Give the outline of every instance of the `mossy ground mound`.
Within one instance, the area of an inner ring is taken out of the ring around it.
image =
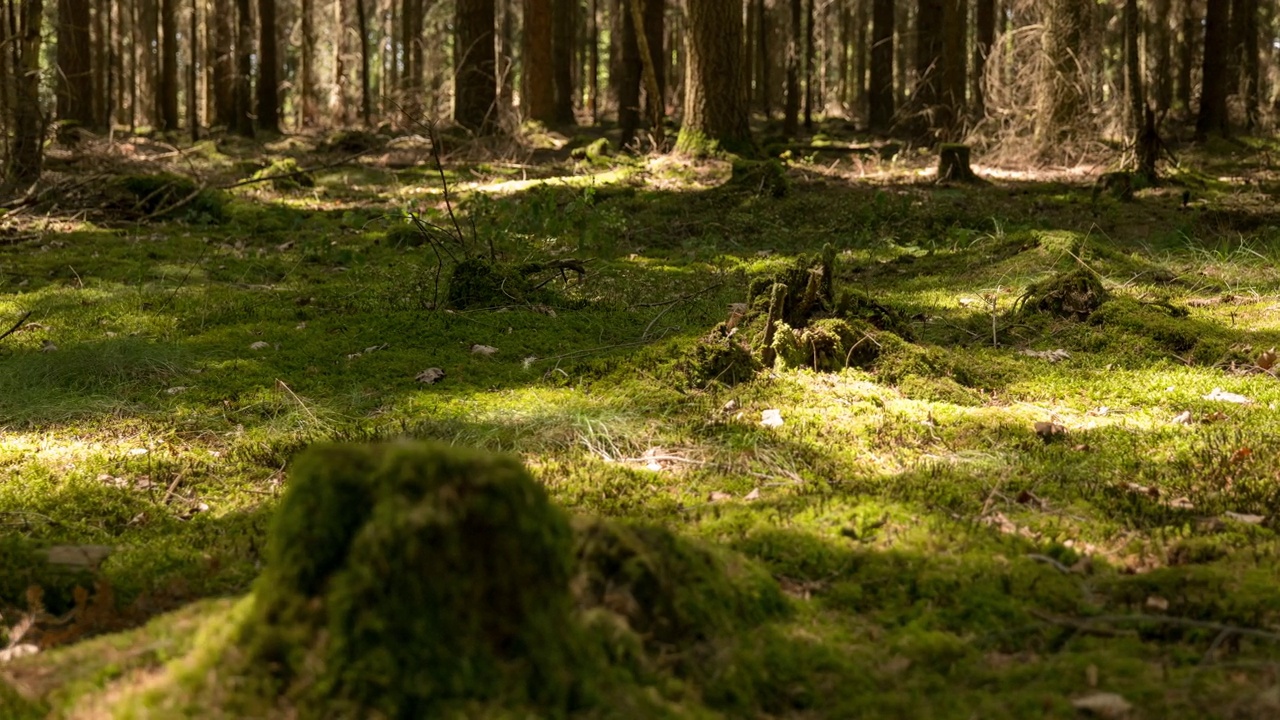
[[[266,167],[254,173],[252,178],[268,183],[274,189],[278,191],[294,191],[315,187],[315,179],[310,173],[303,170],[294,158],[285,158],[274,161]]]
[[[250,598],[208,631],[203,657],[215,667],[188,662],[168,691],[150,692],[140,702],[150,713],[212,702],[222,714],[253,714],[284,706],[303,717],[566,717],[624,717],[628,711],[658,717],[662,707],[696,700],[683,683],[705,680],[704,666],[693,659],[709,654],[712,641],[785,614],[788,606],[773,578],[737,556],[683,540],[664,529],[584,519],[574,528],[513,456],[465,451],[436,444],[402,442],[372,445],[326,445],[313,448],[296,459],[288,492],[275,519],[265,558],[267,564]]]
[[[572,260],[560,260],[545,262],[531,262],[515,265],[474,257],[459,262],[450,272],[447,293],[447,304],[454,309],[493,308],[517,305],[571,305],[576,304],[561,297],[551,289],[551,283],[559,278],[567,282],[570,277],[580,277],[585,274],[585,264]]]
[[[222,222],[227,219],[226,196],[215,190],[201,188],[189,178],[167,173],[119,176],[103,189],[104,197],[98,206],[118,219],[138,220],[150,217],[169,216],[181,219],[205,222]]]
[[[1065,273],[1058,274],[1029,286],[1017,305],[1021,311],[1027,313],[1041,313],[1064,319],[1084,320],[1101,307],[1111,296],[1096,273],[1086,268],[1081,267]]]

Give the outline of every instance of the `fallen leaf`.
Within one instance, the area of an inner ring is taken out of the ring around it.
[[[1266,517],[1259,515],[1242,513],[1238,513],[1230,511],[1225,511],[1222,516],[1223,518],[1237,522],[1253,525],[1259,525],[1266,521]]]
[[[1260,354],[1256,361],[1256,365],[1263,370],[1269,370],[1275,366],[1277,361],[1277,355],[1276,348],[1274,347]]]
[[[1070,353],[1064,349],[1059,349],[1039,351],[1029,349],[1020,351],[1020,355],[1041,359],[1053,363],[1068,359],[1071,357]]]
[[[708,501],[713,503],[717,502],[721,502],[733,499],[732,495],[722,492],[714,491],[708,494]]]
[[[52,352],[58,350],[58,347],[52,342],[46,339],[42,343],[41,352]]]
[[[724,413],[729,413],[737,410],[739,406],[737,401],[735,399],[731,399],[722,406],[721,411]]]
[[[529,369],[533,363],[540,359],[536,356],[529,356],[524,358],[522,362],[522,367],[525,369]]]
[[[775,409],[765,409],[762,413],[761,425],[774,428],[781,427],[784,423],[783,419],[779,410]]]
[[[1145,605],[1147,608],[1163,612],[1168,610],[1169,606],[1168,600],[1159,596],[1154,595],[1146,597]]]
[[[444,378],[445,374],[443,370],[436,367],[425,369],[415,376],[415,380],[422,383],[429,384],[433,384]]]
[[[760,495],[760,492],[758,488],[755,488],[742,498],[746,501],[753,501],[759,499]]]
[[[1097,692],[1077,698],[1071,701],[1075,708],[1102,718],[1117,719],[1125,717],[1133,706],[1119,694],[1106,692]]]
[[[263,350],[269,348],[270,344],[264,341],[257,341],[248,346],[252,350]]]
[[[1215,387],[1211,392],[1202,398],[1206,400],[1213,400],[1233,403],[1238,404],[1252,404],[1252,400],[1242,395],[1224,391],[1220,388]]]
[[[16,659],[36,654],[40,651],[37,645],[31,644],[18,644],[11,647],[0,649],[0,664],[6,663]]]
[[[1052,422],[1042,421],[1034,422],[1034,430],[1046,443],[1062,437],[1068,432],[1064,426]]]
[[[175,395],[184,392],[190,388],[183,386],[176,386],[165,389],[166,394]]]
[[[491,346],[480,344],[473,344],[470,349],[471,353],[487,356],[491,356],[499,350]]]
[[[1183,411],[1174,417],[1170,422],[1172,424],[1178,424],[1187,425],[1193,423],[1193,417],[1191,411]]]

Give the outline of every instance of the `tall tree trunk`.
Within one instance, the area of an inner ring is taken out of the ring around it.
[[[300,0],[301,30],[300,63],[299,77],[300,89],[300,125],[305,128],[313,127],[317,124],[316,90],[317,82],[315,60],[316,47],[315,12],[315,0]]]
[[[200,121],[198,107],[199,98],[198,75],[198,67],[199,49],[198,36],[199,14],[198,9],[200,0],[191,0],[188,26],[190,46],[187,79],[188,88],[187,107],[188,122],[191,142],[195,143],[199,141],[200,133]]]
[[[881,132],[887,131],[891,127],[895,110],[893,61],[894,57],[894,26],[895,16],[893,0],[873,0],[872,15],[872,41],[869,78],[868,111],[869,127],[872,131]]]
[[[748,109],[745,88],[740,80],[743,28],[740,0],[695,0],[686,5],[687,28],[686,41],[684,118],[675,151],[686,154],[702,154],[714,143],[732,152],[748,150],[753,146],[748,121]]]
[[[1217,133],[1225,136],[1228,132],[1227,89],[1227,59],[1229,39],[1230,0],[1208,0],[1204,28],[1204,56],[1202,68],[1202,89],[1200,105],[1196,123],[1195,135],[1198,140],[1205,140],[1209,133]]]
[[[995,41],[996,19],[996,0],[976,0],[975,23],[974,33],[975,41],[971,82],[971,96],[974,115],[979,118],[985,115],[985,65]]]
[[[966,0],[943,0],[944,4],[942,35],[942,66],[940,70],[941,111],[937,128],[945,139],[954,139],[958,132],[965,112],[967,79],[966,66],[966,50],[968,9]]]
[[[649,43],[649,30],[645,23],[648,12],[646,5],[661,7],[661,0],[630,0],[632,21],[636,29],[637,52],[640,58],[642,83],[646,96],[645,111],[655,143],[660,148],[664,142],[664,133],[663,122],[664,110],[661,91],[655,66],[653,50]]]
[[[599,5],[598,0],[589,0],[588,13],[587,40],[587,62],[588,66],[587,81],[587,107],[592,124],[598,123],[599,119]]]
[[[276,15],[276,0],[258,0],[259,22],[259,70],[257,88],[257,104],[258,126],[269,133],[279,133],[280,102],[278,73],[279,63],[277,52]]]
[[[92,88],[93,92],[92,103],[95,128],[108,125],[108,110],[110,101],[107,89],[108,83],[107,77],[110,71],[108,55],[110,44],[110,27],[109,18],[112,4],[107,0],[93,0],[93,37],[91,42],[92,72]]]
[[[1082,89],[1086,81],[1078,57],[1081,52],[1090,23],[1091,0],[1047,0],[1044,4],[1044,18],[1042,34],[1043,71],[1038,90],[1035,139],[1042,151],[1052,151],[1063,141],[1073,136],[1076,123],[1083,113],[1084,96]]]
[[[1196,44],[1202,37],[1198,31],[1199,20],[1195,12],[1193,0],[1181,0],[1182,11],[1180,21],[1178,62],[1175,89],[1176,102],[1182,112],[1190,114],[1192,107],[1192,75]]]
[[[653,79],[655,84],[652,98],[646,97],[646,111],[649,118],[662,117],[665,113],[665,100],[667,87],[666,64],[664,57],[666,51],[665,42],[666,33],[665,20],[666,0],[643,0],[644,32],[647,40],[649,60],[652,64]]]
[[[139,86],[139,96],[144,100],[138,104],[145,109],[145,116],[152,127],[161,125],[159,87],[159,58],[160,40],[158,30],[158,0],[137,0],[140,27],[143,45],[138,49],[141,55],[140,64],[142,71],[136,80]]]
[[[90,12],[91,8],[89,0],[59,0],[56,45],[57,74],[56,111],[59,120],[71,121],[87,127],[95,127],[93,73],[91,58]]]
[[[454,63],[455,73],[454,118],[459,125],[483,134],[493,131],[494,123],[491,113],[497,99],[495,69],[495,0],[457,0],[454,27]]]
[[[1146,79],[1155,113],[1160,116],[1171,108],[1173,96],[1173,83],[1172,60],[1170,50],[1170,32],[1171,0],[1154,0],[1149,15],[1151,20],[1146,37],[1146,44],[1148,61]]]
[[[854,36],[852,67],[853,80],[848,91],[852,118],[861,121],[867,120],[868,104],[868,70],[870,50],[869,39],[871,32],[871,0],[858,0],[856,13],[852,20]]]
[[[372,111],[371,72],[368,32],[368,20],[367,15],[366,0],[355,0],[357,16],[357,24],[359,39],[359,53],[361,65],[360,74],[361,102],[361,116],[363,124],[367,127],[372,125],[371,115]]]
[[[757,26],[757,56],[756,63],[758,67],[759,97],[760,109],[767,122],[771,118],[772,107],[771,103],[772,91],[772,58],[769,51],[770,45],[768,41],[771,33],[771,26],[765,0],[754,0],[757,8],[758,21]]]
[[[1140,53],[1140,20],[1137,0],[1125,0],[1123,12],[1124,38],[1125,88],[1128,103],[1128,125],[1131,135],[1131,140],[1136,143],[1143,130],[1146,103],[1142,81],[1142,73]]]
[[[912,99],[912,119],[910,123],[912,132],[921,135],[928,134],[930,129],[946,127],[950,119],[944,116],[943,90],[944,13],[949,0],[917,0],[915,69],[916,73],[916,82]]]
[[[252,101],[252,74],[254,50],[253,45],[253,25],[250,0],[236,0],[237,29],[236,50],[236,73],[234,125],[234,132],[245,137],[253,137],[255,128]]]
[[[613,13],[614,63],[611,69],[611,80],[614,86],[621,147],[627,147],[634,141],[640,124],[640,86],[642,71],[634,16],[629,6],[638,0],[617,0],[612,5]]]
[[[570,126],[575,123],[574,106],[573,60],[576,32],[576,0],[552,0],[553,19],[552,26],[552,77],[554,88],[554,108],[556,122]]]
[[[160,65],[160,80],[158,90],[158,116],[160,129],[166,131],[174,131],[179,128],[178,106],[178,77],[177,0],[160,0],[161,42]]]
[[[804,59],[804,126],[807,130],[811,130],[813,126],[812,116],[813,112],[814,96],[815,42],[814,22],[815,18],[814,7],[814,0],[806,0],[804,15],[805,30]]]
[[[236,35],[236,13],[234,7],[225,7],[225,3],[214,0],[218,12],[213,13],[214,41],[212,69],[213,77],[213,124],[233,128],[236,124],[236,106],[237,80],[235,43]]]
[[[1232,0],[1230,21],[1231,67],[1229,71],[1229,92],[1239,96],[1245,110],[1246,128],[1253,129],[1257,119],[1259,74],[1258,51],[1258,19],[1259,11],[1258,0]]]
[[[22,190],[38,180],[42,172],[44,121],[40,108],[40,53],[43,0],[23,0],[20,4],[16,27],[9,28],[14,36],[13,61],[15,80],[15,100],[13,110],[13,143],[6,170],[6,191]],[[11,14],[10,23],[15,20]]]
[[[793,136],[797,134],[799,127],[799,115],[801,107],[800,92],[800,72],[799,67],[802,51],[803,34],[802,21],[802,0],[789,0],[789,21],[785,57],[786,88],[783,129],[784,135]]]
[[[524,0],[523,57],[523,78],[522,103],[524,114],[529,119],[549,124],[555,122],[555,103],[554,82],[552,76],[552,0]]]
[[[497,24],[499,30],[496,34],[497,47],[496,54],[496,66],[498,107],[500,108],[500,117],[510,116],[514,111],[514,80],[516,52],[515,47],[515,17],[517,0],[500,0],[497,6],[498,13]]]

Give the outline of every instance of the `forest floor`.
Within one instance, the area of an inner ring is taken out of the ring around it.
[[[420,142],[363,154],[291,137],[264,145],[204,142],[176,153],[139,139],[89,162],[53,159],[60,190],[0,220],[0,332],[24,318],[0,344],[0,617],[0,717],[99,716],[138,687],[153,686],[257,576],[267,523],[296,452],[317,440],[419,437],[518,453],[556,502],[573,513],[659,524],[763,566],[788,597],[788,614],[716,639],[715,666],[670,696],[672,717],[1069,718],[1086,711],[1105,718],[1267,718],[1280,716],[1280,381],[1280,218],[1274,148],[1246,140],[1183,153],[1173,181],[1124,201],[1095,190],[1091,173],[1007,174],[979,166],[985,185],[935,185],[923,154],[857,155],[813,147],[776,166],[545,154],[535,163],[447,159],[441,175]],[[806,367],[802,356],[738,379],[697,365],[699,340],[743,312],[752,280],[804,267],[828,245],[835,249],[834,285],[891,310],[910,352]],[[544,268],[506,302],[451,308],[435,248],[522,263],[582,260],[586,273]],[[1084,268],[1101,278],[1106,297],[1075,312],[1019,300],[1032,284]],[[247,179],[267,165],[269,174],[320,166],[309,174],[199,194],[200,184],[172,192],[129,175],[164,166],[213,186]],[[425,236],[405,219],[409,211],[444,229]]]

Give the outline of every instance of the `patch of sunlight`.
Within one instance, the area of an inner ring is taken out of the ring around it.
[[[598,184],[610,184],[620,182],[626,178],[632,171],[626,167],[595,174],[521,180],[511,180],[488,183],[466,183],[459,186],[459,190],[501,195],[524,191],[542,185],[570,187],[583,187]]]

